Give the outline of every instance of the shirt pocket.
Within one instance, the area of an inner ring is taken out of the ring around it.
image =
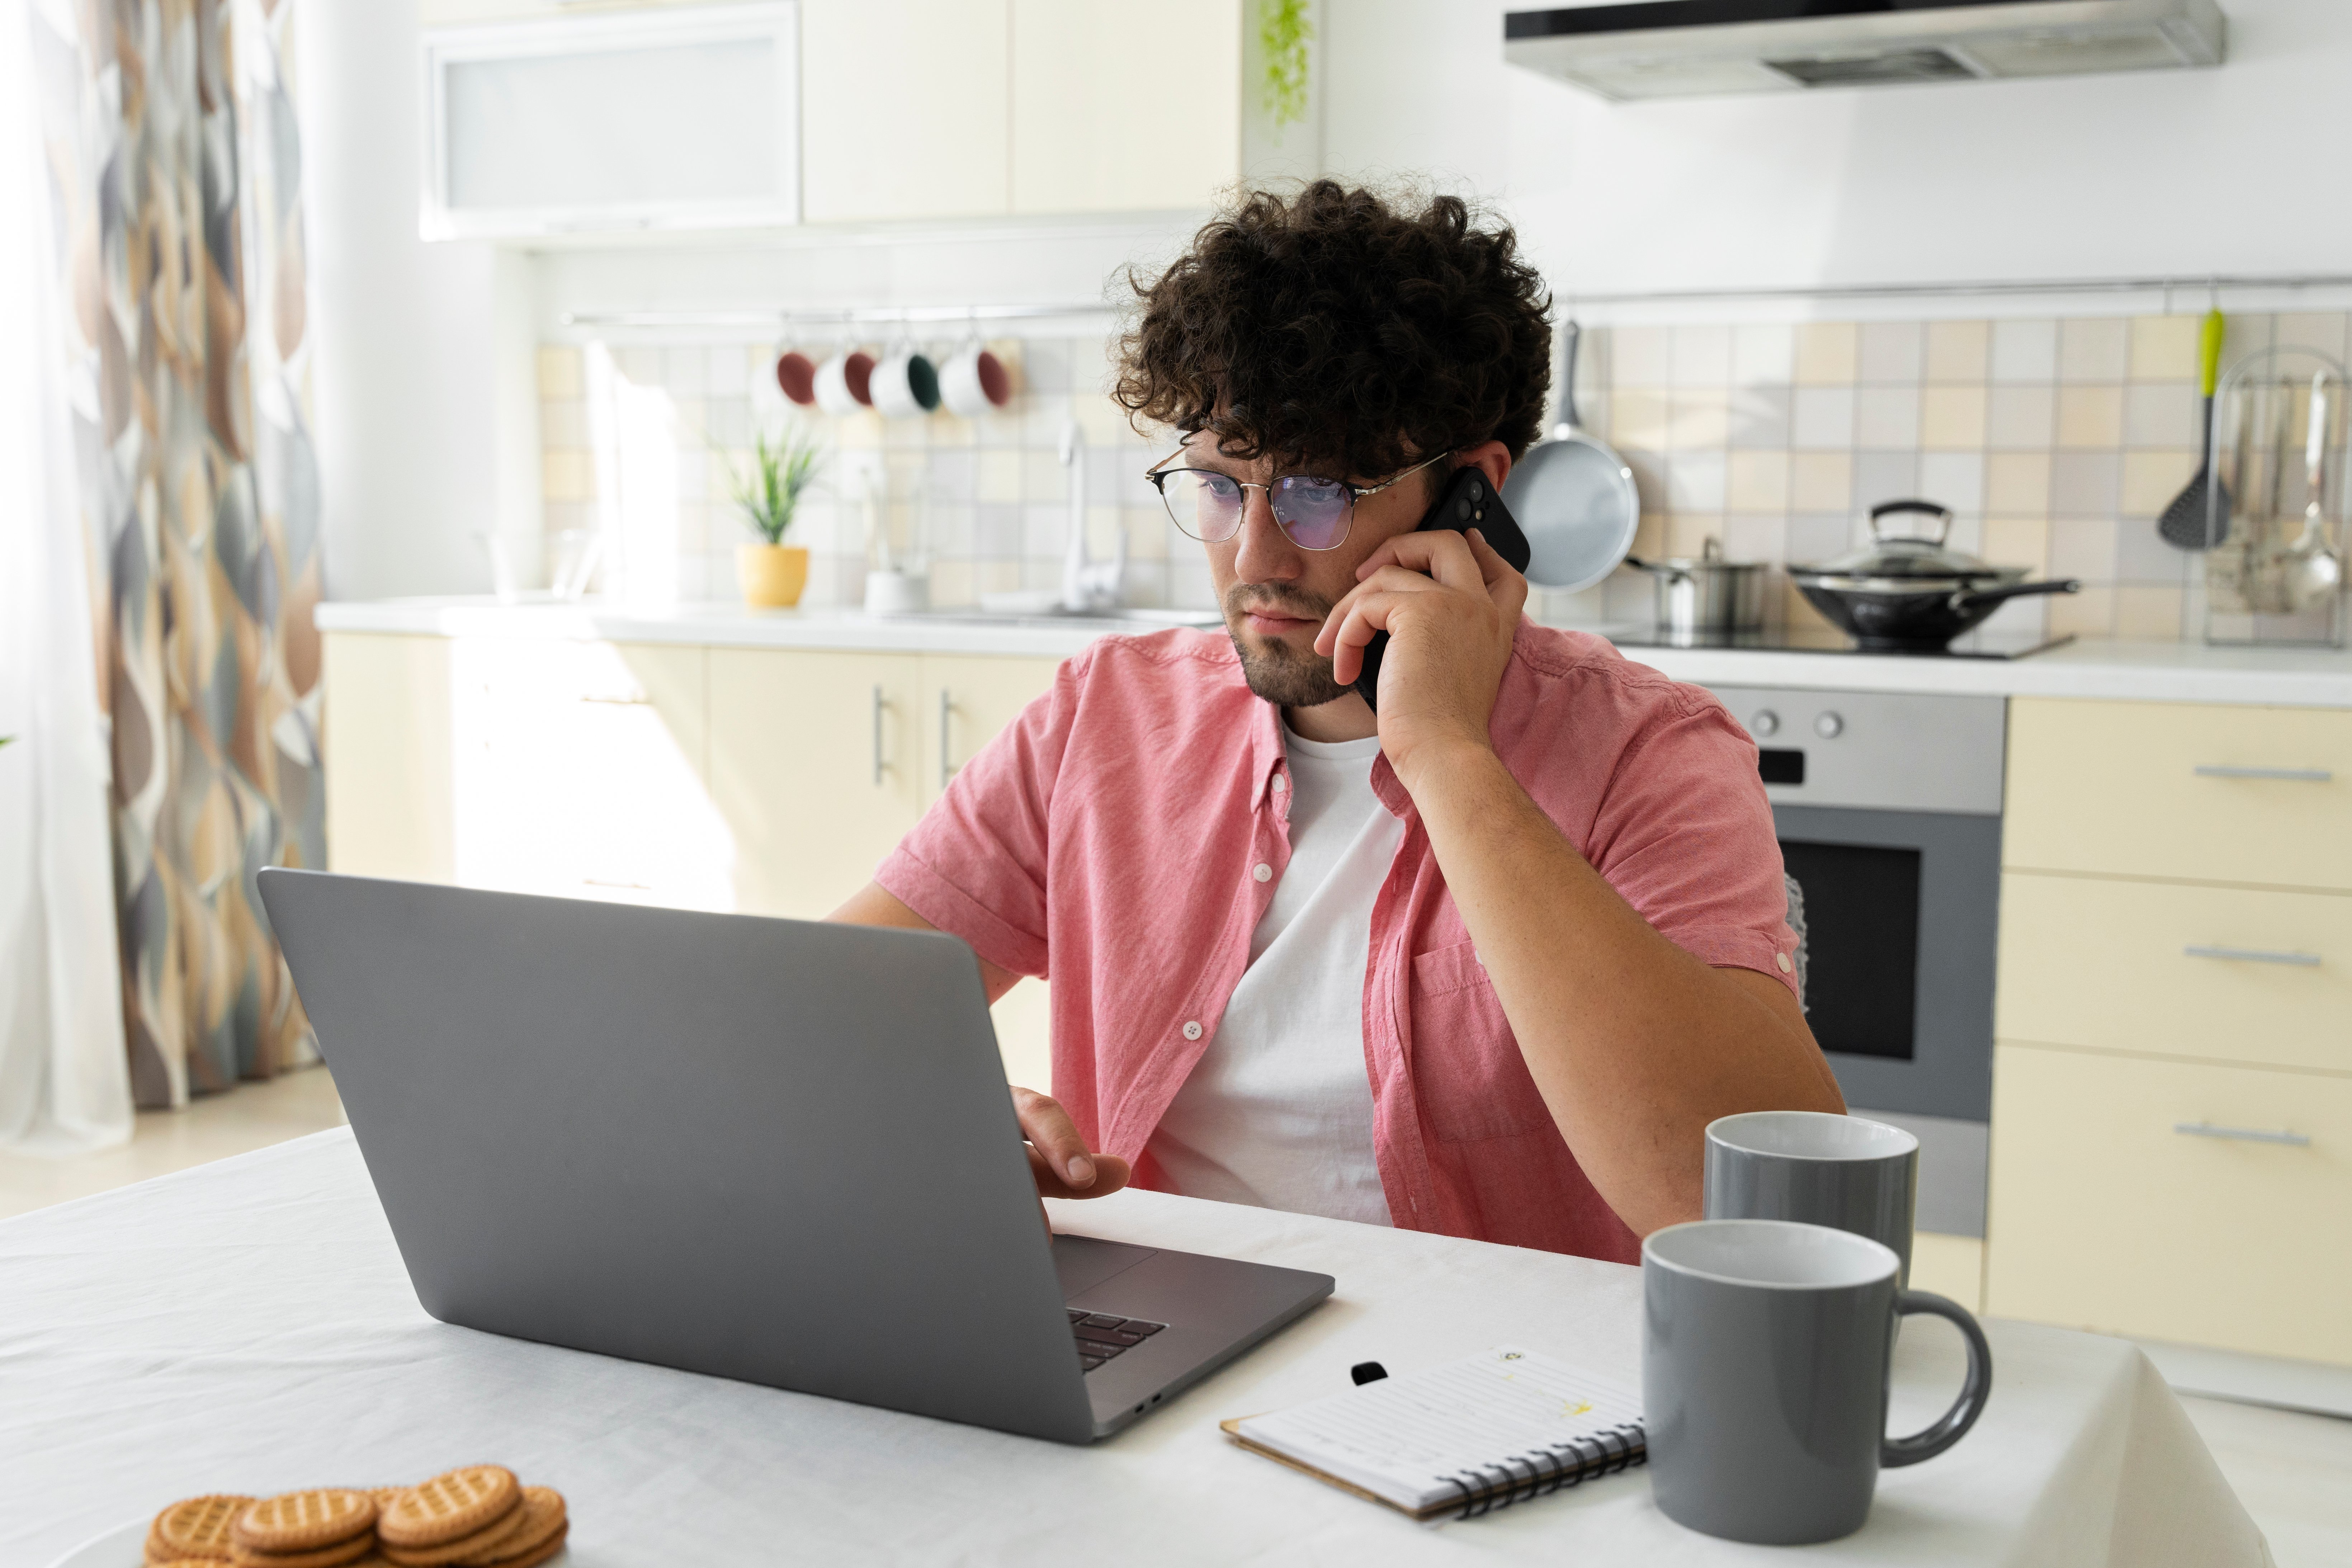
[[[1415,955],[1412,963],[1411,1009],[1413,1089],[1431,1134],[1441,1142],[1465,1142],[1517,1135],[1553,1126],[1550,1114],[1527,1068],[1510,1026],[1472,942],[1465,942]]]

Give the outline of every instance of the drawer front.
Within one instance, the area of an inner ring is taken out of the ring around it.
[[[2010,872],[2002,883],[1995,1033],[2003,1039],[2091,1047],[2263,1065],[2352,1072],[2352,896],[2123,881]]]
[[[2095,1055],[2002,1043],[1996,1054],[1986,1306],[1992,1314],[2250,1352],[2352,1365],[2352,1078]],[[2230,1132],[2303,1139],[2302,1143],[2220,1135]]]
[[[2004,828],[2004,863],[2014,867],[2352,890],[2352,712],[2328,710],[2016,700],[2011,705],[2009,796]]]

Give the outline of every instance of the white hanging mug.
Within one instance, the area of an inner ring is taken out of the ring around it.
[[[937,373],[930,360],[919,351],[909,338],[902,336],[875,369],[870,381],[871,403],[882,415],[896,418],[912,417],[931,412],[940,405],[940,389]]]
[[[1011,376],[1002,362],[983,345],[976,334],[967,340],[956,354],[940,369],[940,392],[946,407],[952,413],[966,418],[978,417],[1004,408],[1012,396]]]
[[[814,390],[817,405],[825,414],[838,417],[855,415],[872,405],[871,381],[876,363],[872,356],[845,343],[815,372]]]

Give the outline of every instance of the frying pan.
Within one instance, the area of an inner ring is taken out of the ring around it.
[[[1639,502],[1633,474],[1612,448],[1580,430],[1572,386],[1581,328],[1572,319],[1561,326],[1563,347],[1559,382],[1562,418],[1549,439],[1537,443],[1512,468],[1500,492],[1504,502],[1517,520],[1529,542],[1531,556],[1526,574],[1530,582],[1548,588],[1570,591],[1590,587],[1610,574],[1632,548],[1639,523]]]

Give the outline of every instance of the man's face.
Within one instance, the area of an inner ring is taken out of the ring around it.
[[[1337,548],[1313,552],[1296,545],[1276,522],[1265,489],[1245,489],[1243,524],[1232,539],[1204,545],[1216,593],[1249,686],[1260,699],[1284,707],[1316,707],[1349,694],[1332,677],[1332,662],[1311,647],[1333,605],[1357,585],[1356,568],[1387,539],[1417,527],[1444,476],[1441,465],[1358,501],[1347,536]],[[1218,455],[1213,437],[1196,436],[1186,443],[1185,465],[1219,471],[1256,485],[1267,485],[1285,471],[1268,458],[1244,462]],[[1345,475],[1361,488],[1390,476]]]

